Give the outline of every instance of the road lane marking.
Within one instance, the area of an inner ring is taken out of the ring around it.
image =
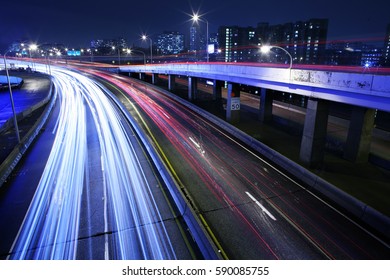
[[[276,219],[262,204],[252,196],[249,192],[245,192],[249,197],[249,198],[257,204],[262,210],[264,212],[272,219],[275,221],[276,221]]]

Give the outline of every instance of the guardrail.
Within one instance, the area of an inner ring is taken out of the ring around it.
[[[31,129],[29,131],[21,140],[12,151],[5,160],[1,163],[0,168],[0,188],[14,169],[33,141],[38,134],[41,129],[46,122],[53,107],[56,99],[56,93],[53,94],[53,83],[51,82],[48,96],[40,102],[36,104],[32,107],[24,111],[17,114],[17,119],[20,120],[31,113],[33,111],[45,105],[50,101],[50,103]],[[1,129],[5,129],[11,124],[7,124]]]

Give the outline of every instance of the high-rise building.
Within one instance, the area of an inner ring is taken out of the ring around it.
[[[290,59],[276,49],[274,57],[262,57],[259,51],[260,45],[275,45],[283,48],[292,55],[293,63],[312,64],[324,63],[325,59],[325,51],[327,35],[328,19],[311,19],[307,21],[300,21],[293,23],[289,23],[274,25],[270,25],[266,22],[262,22],[258,24],[257,28],[250,27],[228,26],[221,26],[219,29],[219,46],[224,56],[224,61],[228,62],[261,61],[280,62]]]
[[[218,44],[223,56],[225,62],[240,62],[255,61],[258,54],[258,47],[255,28],[251,27],[227,26],[220,26],[218,33]]]
[[[276,45],[283,48],[290,53],[293,59],[293,63],[312,64],[319,64],[325,62],[325,52],[327,35],[328,21],[327,19],[311,19],[307,21],[298,21],[294,23],[288,23],[269,26],[268,23],[259,23],[256,31],[259,43],[266,45]],[[277,59],[282,59],[282,56],[277,56]]]
[[[157,40],[157,51],[162,55],[178,54],[184,50],[184,35],[178,32],[167,31],[162,34],[158,35]]]
[[[383,58],[383,66],[390,66],[390,24],[388,24],[386,33],[384,45]]]
[[[200,50],[201,50],[201,37],[200,33],[199,28],[198,26],[191,26],[190,29],[190,34],[189,47],[189,51],[192,52],[196,52]]]
[[[346,42],[340,41],[335,42],[329,42],[327,52],[326,64],[337,65],[363,66],[368,67],[378,66],[380,64],[382,56],[382,49],[376,46],[368,44],[361,42],[352,42],[350,41]]]

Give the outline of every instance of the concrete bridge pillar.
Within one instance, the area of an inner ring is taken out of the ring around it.
[[[305,164],[312,167],[320,166],[322,164],[324,157],[324,151],[326,142],[329,107],[328,102],[324,100],[313,99],[309,99],[308,102],[301,145],[300,152],[300,160]]]
[[[189,76],[188,79],[188,98],[191,102],[192,101],[197,99],[197,79],[198,78]]]
[[[139,75],[139,79],[143,81],[145,80],[145,73],[140,72]]]
[[[226,114],[226,120],[231,123],[238,123],[240,120],[240,89],[238,84],[234,83],[228,83],[227,99]]]
[[[273,97],[273,91],[268,89],[262,88],[261,87],[260,98],[259,118],[260,121],[264,123],[269,122],[272,120]]]
[[[177,76],[173,75],[169,74],[171,75],[168,75],[168,90],[171,91],[175,90],[176,83],[175,82],[175,77]]]
[[[213,94],[212,99],[214,100],[218,100],[222,98],[222,88],[224,84],[224,82],[219,80],[213,80]]]
[[[351,116],[347,139],[346,144],[344,150],[344,158],[351,161],[356,162],[367,162],[369,157],[371,141],[372,132],[374,127],[375,114],[375,110],[356,106],[353,109]]]
[[[153,85],[157,84],[158,78],[158,74],[152,73],[152,83]]]

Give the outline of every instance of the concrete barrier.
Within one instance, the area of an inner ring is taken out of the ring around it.
[[[21,141],[1,164],[0,167],[0,188],[16,166],[31,144],[43,126],[46,122],[53,107],[56,99],[56,93],[52,99],[53,93],[53,83],[51,83],[49,93],[47,97],[43,100],[32,107],[18,114],[17,117],[19,120],[30,114],[33,111],[43,106],[50,100],[51,100],[49,105],[34,125],[29,131],[21,140]]]

